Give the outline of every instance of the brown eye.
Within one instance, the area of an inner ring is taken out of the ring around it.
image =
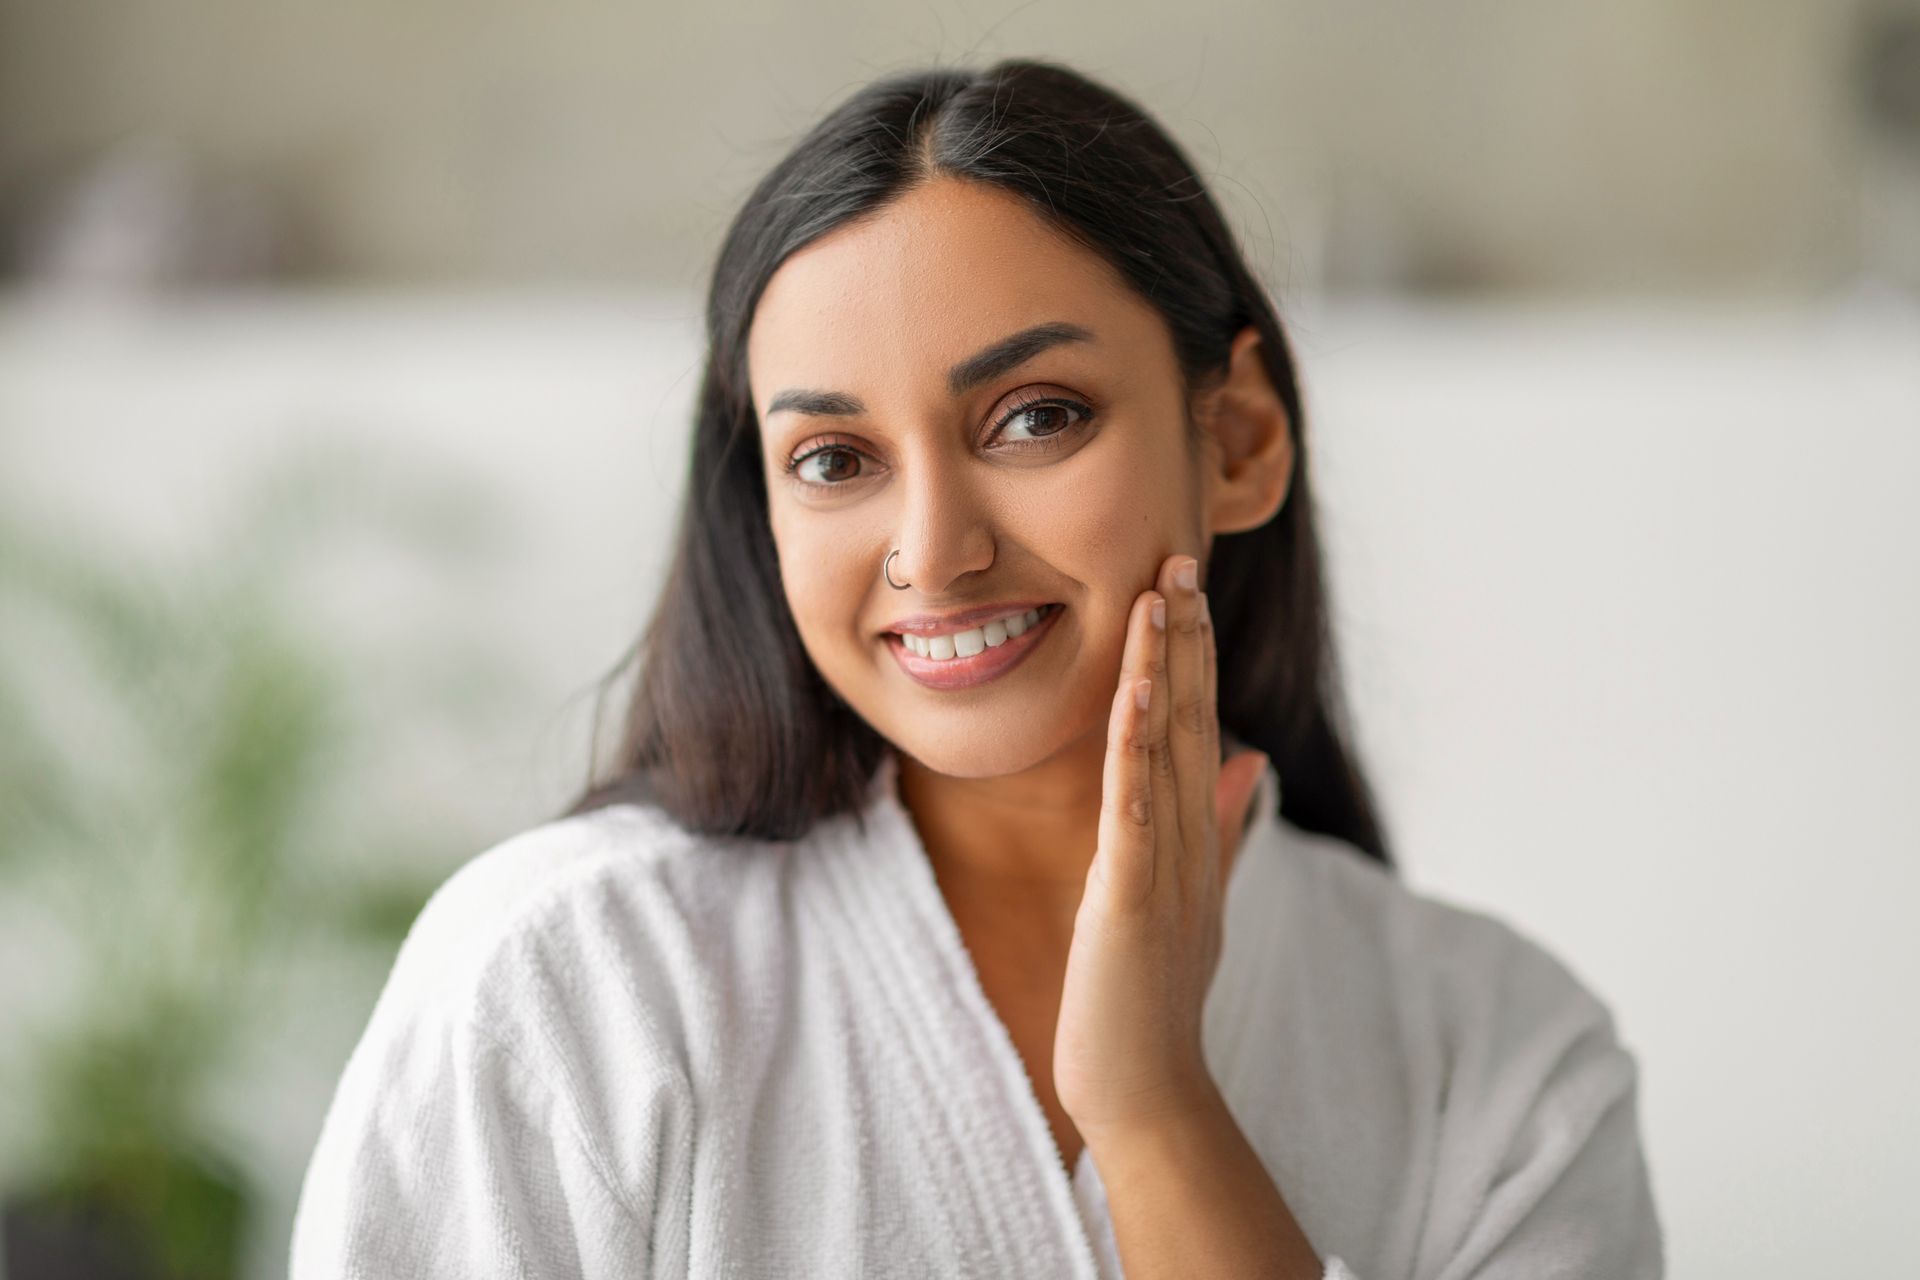
[[[1092,417],[1092,409],[1075,401],[1057,398],[1030,400],[1013,408],[998,424],[996,437],[1011,445],[1034,444],[1050,441],[1086,424]],[[1081,418],[1078,422],[1074,420],[1076,413]]]
[[[1021,411],[1013,417],[1015,421],[1024,420],[1031,437],[1051,435],[1071,425],[1071,415],[1065,406],[1056,404],[1041,404]]]
[[[831,485],[857,478],[859,456],[855,451],[842,446],[826,446],[796,459],[791,470],[806,483]]]

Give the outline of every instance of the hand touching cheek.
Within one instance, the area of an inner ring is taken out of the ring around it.
[[[1204,1108],[1217,1095],[1202,1053],[1201,1020],[1222,945],[1224,894],[1254,788],[1268,763],[1260,752],[1244,752],[1221,764],[1213,629],[1193,557],[1181,553],[1162,562],[1157,588],[1140,594],[1131,610],[1119,684],[1111,703],[1098,844],[1075,921],[1055,1039],[1052,1075],[1061,1105],[1090,1142],[1096,1134]]]

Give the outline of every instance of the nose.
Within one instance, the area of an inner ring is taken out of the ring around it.
[[[987,569],[995,556],[994,512],[959,469],[938,460],[924,460],[909,469],[898,489],[903,496],[894,556],[889,572],[894,582],[906,584],[925,595],[940,596],[963,587],[966,575]]]

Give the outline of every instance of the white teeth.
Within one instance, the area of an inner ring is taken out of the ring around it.
[[[939,660],[972,656],[989,647],[997,647],[1008,639],[1019,636],[1038,621],[1041,611],[1036,608],[974,628],[946,635],[927,637],[914,634],[904,634],[900,637],[905,648],[918,656]]]

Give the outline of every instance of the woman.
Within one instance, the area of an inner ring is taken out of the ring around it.
[[[1399,882],[1342,726],[1294,372],[1278,320],[1181,150],[1124,98],[1057,65],[1012,60],[980,73],[938,70],[874,83],[830,114],[757,187],[727,234],[713,277],[689,488],[665,592],[646,636],[619,762],[568,814],[491,849],[448,880],[418,919],[340,1084],[309,1170],[294,1229],[294,1276],[1024,1276],[1647,1277],[1661,1274],[1661,1236],[1638,1137],[1636,1065],[1605,1006],[1547,951],[1496,919],[1418,895]]]

